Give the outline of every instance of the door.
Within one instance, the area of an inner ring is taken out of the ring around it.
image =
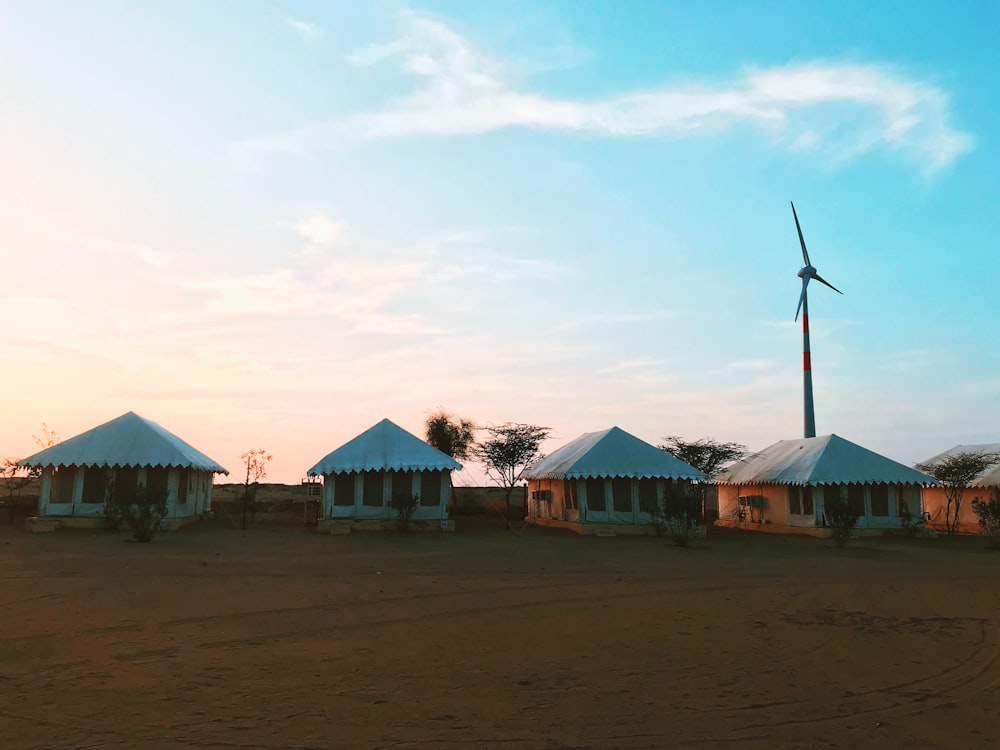
[[[788,490],[789,514],[789,526],[817,526],[816,520],[814,488],[809,486],[795,486],[789,485]]]
[[[77,470],[76,467],[64,467],[47,468],[43,471],[42,480],[42,487],[40,487],[40,496],[43,500],[47,499],[42,514],[49,516],[68,516],[73,515],[73,497]]]

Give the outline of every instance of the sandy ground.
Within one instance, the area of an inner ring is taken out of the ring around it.
[[[148,546],[130,542],[124,532],[66,531],[34,535],[0,525],[0,745],[4,748],[549,748],[992,748],[1000,734],[1000,555],[987,549],[984,540],[863,540],[843,552],[815,539],[719,534],[680,550],[656,538],[586,538],[544,528],[506,534],[494,518],[458,518],[458,533],[317,535],[291,522],[242,532],[221,521],[160,535]]]

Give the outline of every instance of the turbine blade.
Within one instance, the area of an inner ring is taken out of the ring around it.
[[[795,317],[795,321],[797,322],[800,313],[804,302],[806,297],[806,290],[808,285],[809,277],[804,275],[803,280],[802,290],[801,292]]]
[[[828,282],[818,275],[814,275],[814,278],[821,283],[827,286],[837,292],[843,294],[841,291]]]
[[[811,264],[808,253],[795,208],[792,201],[791,205],[802,250],[804,262],[806,266],[810,266]]]

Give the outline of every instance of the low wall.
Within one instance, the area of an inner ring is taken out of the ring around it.
[[[580,535],[590,535],[604,537],[623,535],[633,536],[640,535],[648,536],[656,534],[656,529],[650,524],[619,524],[594,522],[582,523],[578,521],[567,521],[559,519],[540,517],[533,517],[528,522],[541,527],[569,529]],[[704,534],[696,531],[694,536],[704,536]]]
[[[102,528],[103,517],[99,516],[86,517],[82,516],[47,516],[42,518],[32,516],[25,519],[25,529],[34,533],[53,531],[58,528],[75,529],[95,529]],[[172,531],[200,520],[197,516],[165,519],[158,530],[163,531]],[[127,529],[127,525],[123,523],[120,529]]]
[[[323,519],[318,522],[316,528],[317,533],[337,535],[369,531],[377,532],[382,531],[399,531],[396,520],[380,519],[366,519],[360,520],[342,518],[338,519]],[[410,521],[407,532],[455,532],[455,521],[450,519],[445,521]]]

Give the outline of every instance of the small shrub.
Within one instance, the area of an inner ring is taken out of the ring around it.
[[[996,549],[1000,549],[1000,491],[991,498],[986,500],[976,497],[972,502],[972,507],[978,518],[979,524],[990,540],[990,546]]]
[[[701,514],[702,497],[700,492],[690,485],[671,482],[667,484],[663,498],[659,499],[650,512],[650,523],[654,528],[658,536],[669,536],[676,546],[687,546],[691,538],[698,534],[698,524]]]
[[[737,505],[732,510],[730,514],[736,527],[741,534],[745,533],[745,525],[748,519],[748,510],[745,506]]]
[[[403,531],[408,531],[413,516],[419,504],[419,496],[405,493],[399,493],[392,498],[390,505],[396,513],[397,517],[396,525],[398,530]]]
[[[844,496],[831,500],[826,500],[825,511],[827,522],[833,530],[833,537],[835,544],[838,548],[845,548],[851,538],[859,517],[858,512]]]
[[[904,499],[901,503],[899,515],[900,517],[901,526],[906,537],[911,538],[919,537],[923,534],[925,523],[924,517],[920,513],[914,514],[910,509],[908,505]]]
[[[129,527],[135,540],[146,543],[151,541],[167,512],[167,494],[165,490],[151,492],[142,483],[138,484],[133,492],[123,491],[110,483],[111,490],[106,497],[103,522],[106,527],[117,528],[123,522]]]

